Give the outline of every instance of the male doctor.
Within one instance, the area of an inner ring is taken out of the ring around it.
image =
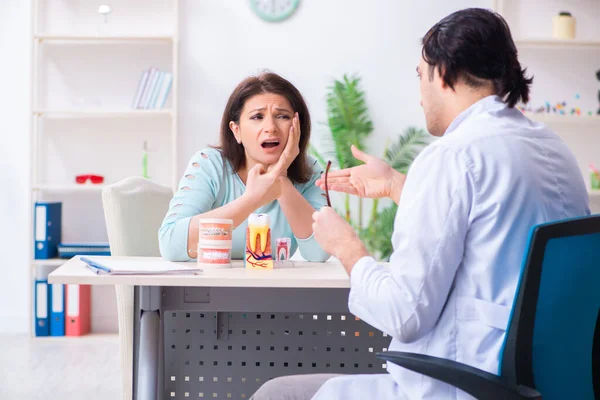
[[[421,102],[425,114],[428,132],[439,138],[416,158],[405,178],[382,161],[353,148],[353,153],[364,165],[329,174],[329,189],[373,198],[390,197],[399,204],[392,239],[394,250],[389,267],[379,265],[369,254],[350,226],[328,206],[314,214],[314,234],[322,248],[340,260],[350,275],[349,311],[392,337],[390,350],[421,353],[454,360],[494,373],[498,373],[499,357],[516,289],[529,230],[536,224],[589,214],[588,195],[575,158],[560,138],[542,124],[532,122],[514,107],[519,101],[527,102],[532,79],[528,79],[517,58],[517,51],[505,21],[497,14],[481,9],[465,9],[447,16],[430,29],[423,39],[422,56],[417,71],[420,80]],[[254,399],[374,400],[395,399],[471,399],[469,395],[453,387],[389,363],[386,374],[364,375],[312,375],[285,377],[272,380],[259,389]],[[324,188],[323,179],[316,183]]]

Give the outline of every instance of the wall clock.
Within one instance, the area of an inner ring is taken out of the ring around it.
[[[253,12],[263,20],[271,22],[280,22],[290,17],[298,8],[300,0],[249,0]]]

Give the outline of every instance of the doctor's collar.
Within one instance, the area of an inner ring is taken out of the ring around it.
[[[457,129],[467,118],[474,114],[478,114],[489,110],[494,107],[500,105],[504,106],[505,105],[501,98],[497,95],[491,95],[483,98],[474,103],[469,107],[462,112],[454,119],[445,132],[443,136],[445,136]]]

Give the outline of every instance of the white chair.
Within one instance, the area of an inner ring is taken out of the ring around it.
[[[167,211],[173,193],[170,187],[160,185],[142,177],[129,177],[102,190],[102,199],[107,231],[112,256],[160,256],[158,240],[158,230]],[[134,291],[133,286],[116,285],[122,380],[123,400],[131,400],[133,388],[133,323]]]

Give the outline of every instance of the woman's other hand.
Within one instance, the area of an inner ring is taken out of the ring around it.
[[[283,177],[274,170],[267,172],[262,164],[257,164],[249,171],[246,184],[246,190],[244,194],[255,206],[255,208],[261,207],[277,199],[281,194]]]

